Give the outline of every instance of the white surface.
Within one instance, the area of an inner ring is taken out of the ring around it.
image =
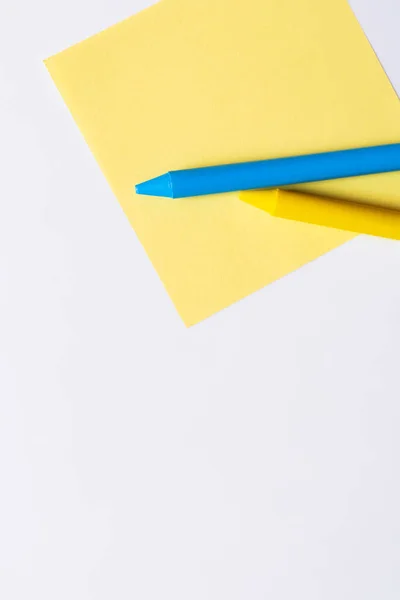
[[[67,2],[15,0],[0,4],[0,150],[1,156],[0,287],[0,597],[5,600],[168,600],[294,600],[397,600],[400,595],[400,488],[399,484],[400,422],[399,350],[400,244],[360,238],[189,330],[183,326],[148,260],[43,67],[40,60],[142,8],[144,1],[74,0]],[[355,0],[351,2],[395,85],[400,89],[399,0]]]

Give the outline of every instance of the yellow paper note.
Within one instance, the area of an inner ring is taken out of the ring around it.
[[[45,61],[59,90],[185,323],[191,325],[279,278],[351,238],[351,234],[278,219],[269,219],[240,201],[236,194],[180,200],[162,199],[134,196],[134,184],[169,170],[397,142],[400,138],[400,108],[398,99],[365,36],[345,0],[163,0],[158,4]],[[304,186],[303,190],[400,207],[400,174],[390,174]]]

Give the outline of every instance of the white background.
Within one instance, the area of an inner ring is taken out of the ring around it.
[[[41,60],[139,10],[146,2],[130,0],[5,0],[0,9],[0,597],[5,600],[223,600],[359,600],[397,600],[400,596],[400,372],[400,243],[361,237],[189,330],[184,327],[43,66]],[[397,0],[352,0],[352,5],[393,82],[400,92],[400,6]]]

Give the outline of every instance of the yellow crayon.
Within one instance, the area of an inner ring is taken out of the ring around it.
[[[357,233],[394,239],[400,239],[400,211],[359,203],[287,190],[275,189],[271,190],[247,191],[239,193],[241,200],[268,213],[273,216]]]

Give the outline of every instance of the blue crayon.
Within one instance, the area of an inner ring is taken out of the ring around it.
[[[391,172],[400,170],[400,143],[332,152],[241,163],[173,171],[136,185],[136,194],[174,198],[180,198],[264,188],[273,188],[297,184]]]

